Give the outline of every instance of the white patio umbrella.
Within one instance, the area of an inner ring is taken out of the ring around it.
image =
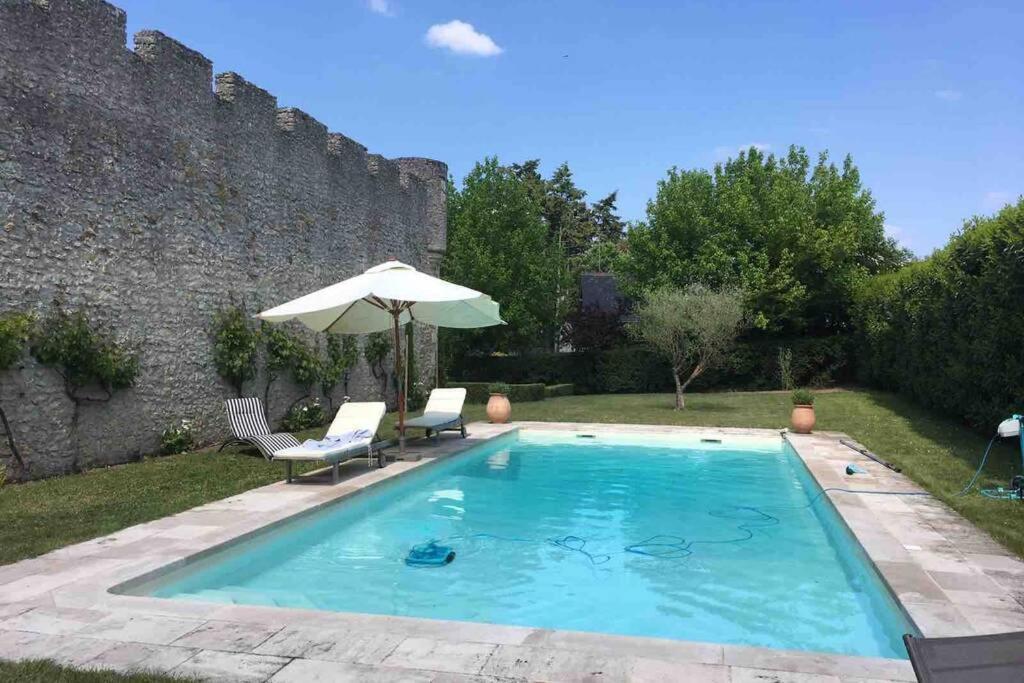
[[[361,274],[259,313],[256,317],[269,322],[281,322],[295,319],[314,330],[348,334],[364,334],[392,329],[393,335],[396,376],[399,380],[398,406],[400,435],[404,432],[405,414],[405,389],[402,377],[401,329],[406,322],[415,321],[436,326],[468,329],[504,324],[499,315],[499,305],[488,296],[477,291],[430,276],[396,260],[390,260],[367,270]],[[404,449],[404,439],[400,438],[400,447]]]

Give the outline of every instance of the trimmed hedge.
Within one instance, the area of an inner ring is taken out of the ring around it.
[[[572,384],[562,383],[564,384],[558,384],[547,386],[545,388],[545,398],[552,398],[564,396],[570,396],[574,394],[574,385]]]
[[[525,383],[523,384],[510,384],[508,397],[511,402],[524,402],[539,401],[545,399],[546,387],[541,383]],[[489,388],[493,382],[488,381],[484,382],[449,382],[446,386],[450,388],[465,388],[467,392],[466,402],[473,404],[487,404],[490,395]]]
[[[874,277],[856,293],[854,314],[859,336],[858,361],[860,379],[872,385],[905,393],[923,405],[963,419],[968,425],[990,434],[1000,420],[1024,409],[1024,199],[989,218],[970,220],[948,245],[927,259],[907,266],[893,274]]]
[[[633,346],[603,351],[568,353],[546,353],[517,356],[465,357],[452,371],[461,380],[482,381],[499,377],[508,382],[538,382],[550,385],[571,383],[575,393],[647,393],[673,391],[674,387],[670,369],[666,361],[645,346]],[[792,349],[792,369],[796,385],[820,387],[849,381],[853,377],[852,358],[852,339],[845,336],[744,340],[737,344],[721,367],[709,371],[693,383],[693,390],[723,389],[746,390],[778,389],[781,385],[778,363],[778,352],[781,347]]]

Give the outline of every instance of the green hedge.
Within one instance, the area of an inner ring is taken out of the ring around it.
[[[993,217],[968,221],[961,233],[953,237],[947,246],[929,258],[888,275],[875,277],[859,290],[855,299],[854,318],[859,332],[858,365],[860,378],[869,384],[904,393],[924,405],[959,417],[974,428],[991,434],[998,421],[1024,408],[1024,199]]]
[[[558,384],[547,386],[545,388],[545,398],[552,398],[564,396],[570,396],[574,394],[574,384],[562,383],[564,384]]]
[[[538,382],[551,385],[565,383],[573,384],[575,393],[648,393],[674,390],[670,368],[664,360],[645,346],[633,346],[604,351],[572,353],[547,353],[518,356],[465,357],[451,372],[460,381],[479,381],[500,379],[509,382]],[[780,347],[791,348],[794,383],[805,386],[826,386],[849,381],[853,375],[850,337],[818,337],[744,340],[737,344],[721,367],[709,371],[693,384],[695,390],[727,389],[742,390],[780,389],[778,357]]]
[[[509,384],[510,389],[508,397],[511,402],[527,402],[544,400],[547,388],[541,383]],[[467,392],[467,402],[473,404],[486,404],[490,395],[489,388],[493,381],[484,382],[449,382],[446,386],[450,388],[465,388]]]

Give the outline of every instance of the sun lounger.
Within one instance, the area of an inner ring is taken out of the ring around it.
[[[904,640],[915,673],[921,683],[1007,683],[1024,681],[1024,632],[974,636],[923,638],[905,635]]]
[[[290,433],[271,433],[261,399],[255,397],[230,399],[224,404],[233,436],[221,445],[218,452],[230,444],[246,444],[255,446],[263,456],[269,460],[274,452],[281,449],[299,446],[299,441]]]
[[[434,436],[436,442],[441,431],[460,431],[463,438],[467,437],[462,415],[462,411],[466,396],[466,388],[439,388],[431,391],[423,415],[405,421],[405,429],[424,429],[427,437]],[[405,437],[404,432],[399,435]]]
[[[380,451],[379,447],[375,448],[375,436],[386,411],[386,405],[382,402],[348,402],[341,406],[326,433],[326,437],[341,437],[351,435],[352,432],[364,431],[372,436],[340,444],[335,448],[319,446],[309,446],[297,443],[293,446],[275,451],[271,459],[275,461],[284,461],[286,465],[286,478],[289,484],[292,480],[292,462],[297,461],[320,461],[330,464],[332,469],[332,481],[337,484],[339,477],[339,464],[347,460],[365,455],[369,465],[373,460],[375,451]],[[382,456],[378,454],[378,462]]]

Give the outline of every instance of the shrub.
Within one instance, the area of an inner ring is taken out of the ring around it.
[[[545,388],[545,398],[552,398],[564,396],[571,396],[574,392],[574,384],[562,383],[564,384],[558,384],[547,386]]]
[[[186,419],[182,419],[181,421],[169,427],[162,432],[161,437],[161,451],[165,454],[170,455],[185,452],[193,449],[195,445],[195,438],[192,422]]]
[[[778,363],[780,384],[783,389],[792,390],[795,386],[793,378],[793,370],[792,366],[793,358],[792,349],[785,347],[780,347],[778,353]]]
[[[808,389],[797,389],[792,392],[792,402],[794,405],[803,406],[813,405],[814,401],[814,395]]]
[[[465,388],[467,392],[466,402],[472,404],[486,404],[491,393],[501,393],[505,395],[513,402],[528,402],[544,400],[546,392],[545,386],[539,383],[519,384],[510,384],[502,382],[451,382],[446,385],[451,388]]]
[[[502,382],[497,382],[489,384],[488,391],[491,394],[499,394],[507,396],[511,395],[511,388],[509,384]]]
[[[545,396],[545,385],[540,383],[530,383],[526,384],[521,384],[509,385],[508,398],[514,402],[531,402],[544,400]]]
[[[539,353],[514,356],[466,356],[452,369],[453,382],[482,381],[495,377],[502,377],[513,383],[541,382],[547,384],[571,383],[576,394],[603,393],[648,393],[672,390],[671,372],[666,361],[644,346],[634,346],[600,352],[568,353]],[[693,383],[694,388],[700,390],[724,389],[761,390],[779,388],[778,348],[781,344],[793,350],[792,375],[794,385],[820,387],[850,381],[854,368],[852,361],[854,340],[848,336],[781,338],[764,336],[739,341],[718,367],[707,371]]]
[[[300,401],[291,406],[282,420],[282,430],[290,432],[295,432],[323,425],[326,420],[326,415],[318,398],[306,401]]]
[[[959,417],[974,428],[990,433],[999,420],[1024,409],[1024,321],[1021,311],[1024,277],[1024,198],[989,218],[967,220],[962,231],[929,258],[888,275],[878,276],[857,290],[853,315],[858,329],[858,368],[862,380],[875,386],[904,393],[925,406]]]
[[[259,341],[259,333],[242,307],[231,305],[215,313],[211,334],[213,338],[213,363],[219,375],[231,384],[240,398],[243,394],[245,382],[252,380],[256,375],[256,364]]]

